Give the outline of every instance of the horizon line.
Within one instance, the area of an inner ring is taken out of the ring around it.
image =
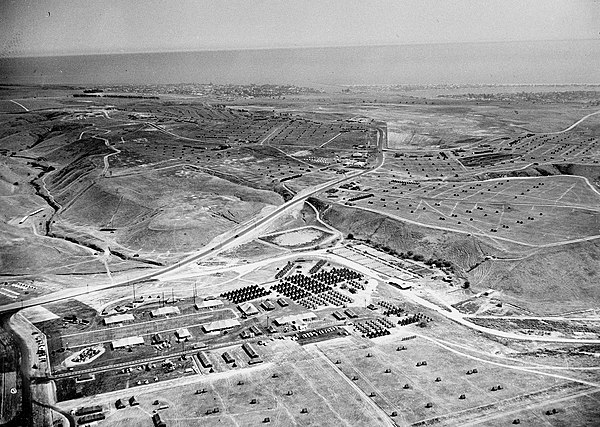
[[[169,53],[189,53],[212,52],[232,52],[255,51],[280,50],[294,50],[327,49],[359,48],[380,47],[421,46],[476,44],[530,43],[549,42],[571,42],[588,41],[597,40],[594,38],[585,38],[581,39],[539,39],[517,40],[474,41],[418,43],[402,43],[398,44],[388,43],[381,43],[357,45],[353,44],[345,45],[326,45],[304,46],[255,47],[239,48],[215,48],[160,50],[137,51],[121,52],[101,52],[79,53],[63,53],[29,54],[14,56],[2,56],[0,59],[45,58],[60,57],[83,56],[126,55],[152,54]]]

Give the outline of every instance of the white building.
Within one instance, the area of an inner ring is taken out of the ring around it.
[[[178,307],[174,306],[164,306],[166,307],[162,307],[152,310],[151,312],[151,316],[154,317],[165,316],[173,314],[174,315],[179,315],[180,311]]]
[[[134,316],[131,314],[117,314],[119,315],[115,315],[107,317],[104,320],[105,325],[110,325],[122,323],[132,321],[134,321]]]
[[[223,319],[206,324],[202,325],[203,330],[207,333],[224,330],[233,328],[241,325],[239,321],[235,319]]]
[[[111,345],[113,349],[123,348],[127,347],[131,347],[144,344],[144,340],[143,337],[139,336],[135,336],[131,337],[127,337],[112,341]]]
[[[303,326],[300,324],[310,322],[316,320],[317,318],[316,314],[312,312],[307,312],[285,316],[278,318],[274,319],[275,324],[279,326],[287,325],[288,324],[292,325],[296,325]]]

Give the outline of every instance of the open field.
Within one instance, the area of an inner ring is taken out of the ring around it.
[[[318,228],[310,226],[312,227],[301,228],[293,230],[289,230],[282,233],[273,234],[266,236],[262,236],[261,239],[278,246],[291,249],[315,246],[327,240],[331,239],[332,234]]]
[[[340,189],[336,196],[337,201],[359,207],[386,213],[390,215],[434,227],[441,227],[466,233],[480,234],[527,245],[540,246],[597,236],[600,229],[597,207],[600,197],[581,177],[556,176],[551,179],[521,179],[517,178],[493,180],[485,182],[449,183],[397,184],[392,179],[383,184],[379,174],[375,179],[365,178],[357,183],[362,193]],[[371,194],[371,197],[358,198],[363,194]]]
[[[201,422],[217,425],[258,425],[267,417],[277,425],[300,425],[324,426],[344,424],[360,426],[367,426],[383,420],[367,404],[359,399],[350,405],[344,403],[355,399],[355,395],[324,361],[310,357],[307,361],[292,357],[294,362],[283,362],[277,366],[270,364],[246,369],[237,373],[196,378],[192,383],[176,388],[180,399],[172,399],[171,390],[149,390],[135,394],[143,411],[132,407],[117,412],[112,401],[103,402],[109,411],[108,421],[115,425],[143,425],[149,418],[144,412],[154,410],[152,404],[155,399],[169,407],[161,412],[163,419],[173,425],[191,426]],[[195,390],[207,390],[201,394],[195,394]],[[220,411],[212,413],[216,407]],[[309,409],[305,414],[303,408]],[[254,398],[257,403],[251,403]]]
[[[406,350],[397,351],[398,343],[382,338],[388,342],[365,348],[325,344],[319,346],[328,359],[334,363],[337,369],[352,381],[367,395],[374,393],[373,400],[388,413],[397,411],[400,425],[409,425],[425,420],[440,418],[442,425],[454,425],[460,419],[471,414],[494,413],[501,408],[506,412],[513,404],[518,408],[529,399],[537,403],[543,403],[537,395],[541,393],[544,399],[561,396],[567,391],[584,391],[586,387],[551,378],[525,373],[521,371],[478,363],[446,351],[418,338],[402,343]],[[427,361],[427,365],[416,367],[417,362]],[[499,390],[490,391],[499,385],[503,387]],[[466,373],[474,369],[478,372],[471,374]],[[464,393],[465,399],[459,399]]]

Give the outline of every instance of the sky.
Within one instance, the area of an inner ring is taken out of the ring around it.
[[[0,57],[75,55],[114,53],[281,48],[341,46],[397,45],[441,43],[600,39],[600,0],[309,0],[163,0],[102,0],[92,1],[70,0],[0,0]]]

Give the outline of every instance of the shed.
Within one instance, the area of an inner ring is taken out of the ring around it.
[[[344,320],[345,320],[345,316],[340,312],[338,311],[334,311],[332,314],[332,315],[335,319],[339,321]]]
[[[228,352],[224,352],[222,355],[223,358],[226,363],[230,364],[235,362],[235,360]]]
[[[242,346],[243,349],[251,359],[254,359],[259,357],[258,353],[256,351],[253,346],[249,343],[244,343]]]
[[[350,318],[356,318],[359,316],[354,311],[350,309],[346,309],[345,312],[346,315]]]
[[[187,328],[180,328],[176,330],[175,334],[179,340],[186,340],[191,338],[193,336],[192,335]]]
[[[251,303],[247,302],[241,304],[240,305],[239,303],[238,308],[241,312],[247,316],[251,316],[259,313],[258,309]]]
[[[99,412],[102,412],[102,406],[98,405],[94,405],[92,406],[82,407],[78,408],[75,412],[75,415],[80,416],[91,414]]]
[[[275,309],[275,307],[274,305],[271,301],[267,300],[266,300],[261,303],[262,308],[267,311],[271,311]]]
[[[162,420],[160,414],[158,413],[154,413],[152,416],[152,420],[155,427],[166,427],[166,423]]]
[[[204,352],[198,352],[197,355],[200,362],[204,368],[209,368],[213,366]]]

